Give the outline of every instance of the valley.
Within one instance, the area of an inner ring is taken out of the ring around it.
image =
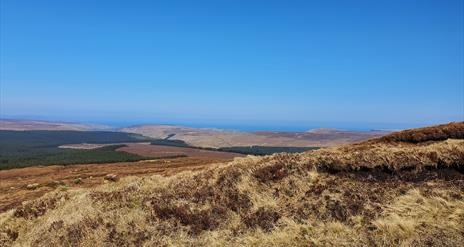
[[[29,246],[66,245],[91,246],[95,243],[108,243],[115,246],[163,246],[168,245],[193,246],[216,245],[271,246],[336,246],[341,244],[348,246],[438,246],[443,243],[458,247],[463,241],[464,177],[463,173],[464,133],[464,121],[442,125],[402,131],[356,143],[296,153],[279,153],[263,156],[250,156],[186,147],[153,145],[146,143],[130,143],[117,149],[139,155],[158,156],[167,154],[188,156],[183,157],[104,164],[34,166],[0,171],[0,245],[5,246]]]

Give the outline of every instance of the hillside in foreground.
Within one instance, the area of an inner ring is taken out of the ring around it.
[[[464,122],[404,131],[356,144],[318,150],[297,154],[279,154],[261,157],[249,156],[197,172],[184,172],[174,176],[130,177],[92,189],[81,189],[50,192],[43,197],[26,203],[0,215],[0,246],[462,246],[464,239]]]

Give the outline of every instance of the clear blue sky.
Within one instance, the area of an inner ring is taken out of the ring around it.
[[[335,126],[346,124],[423,125],[464,119],[464,8],[462,0],[430,1],[268,1],[93,1],[1,0],[1,100],[1,117],[35,117],[76,121],[192,123],[203,124],[297,125],[302,126],[318,123]]]

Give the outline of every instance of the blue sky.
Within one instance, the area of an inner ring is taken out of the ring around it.
[[[134,123],[143,122],[206,124],[212,125],[297,126],[321,125],[328,126],[368,126],[417,126],[464,119],[464,8],[462,0],[431,1],[150,1],[39,1],[1,0],[0,66],[1,72],[0,112],[2,117],[26,117],[73,121]]]

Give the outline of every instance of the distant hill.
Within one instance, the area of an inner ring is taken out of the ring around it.
[[[327,130],[323,131],[297,132],[274,132],[270,131],[248,132],[229,131],[225,130],[205,128],[195,128],[167,125],[141,125],[120,129],[120,131],[139,134],[154,138],[167,138],[181,140],[193,146],[204,147],[212,147],[217,148],[221,147],[242,146],[254,146],[305,147],[324,147],[357,142],[381,136],[390,133],[385,131],[369,131],[363,132],[359,131]]]
[[[100,130],[108,130],[112,128],[104,125],[95,125],[75,123],[59,122],[40,121],[32,120],[27,120],[5,119],[0,119],[0,130],[12,130],[16,131],[35,130],[73,130],[77,131]]]
[[[332,133],[339,132],[339,130],[332,128],[315,128],[317,129],[312,129],[306,132],[309,132],[307,133],[322,134],[327,134]]]
[[[55,122],[30,120],[0,119],[0,130],[28,131],[29,130],[46,130],[61,131],[65,130],[82,131],[108,130],[139,134],[156,139],[165,139],[182,141],[192,146],[211,148],[236,147],[256,146],[269,147],[326,147],[352,143],[382,136],[389,133],[388,131],[349,131],[333,129],[316,129],[305,132],[260,131],[254,132],[244,132],[227,130],[210,128],[197,128],[169,125],[142,125],[126,127],[117,130],[109,126],[101,125],[63,122]]]

